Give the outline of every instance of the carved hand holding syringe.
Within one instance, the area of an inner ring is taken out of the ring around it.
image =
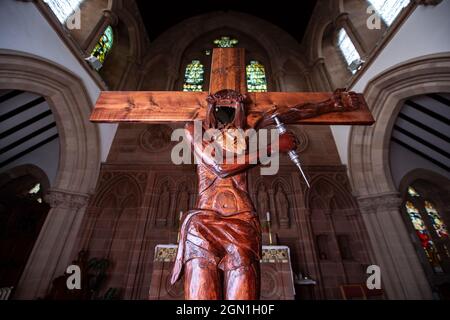
[[[280,109],[275,106],[262,117],[258,125],[259,128],[272,124],[271,121],[273,121],[280,135],[285,134],[289,132],[285,125],[285,122],[296,123],[300,120],[309,118],[332,112],[346,112],[356,110],[360,101],[358,95],[353,92],[347,92],[342,89],[338,89],[334,93],[332,98],[319,104],[306,104]],[[302,168],[300,157],[295,150],[290,150],[287,154],[291,160],[297,167],[302,175],[309,189],[310,188],[310,184]]]

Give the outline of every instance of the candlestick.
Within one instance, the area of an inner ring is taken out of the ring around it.
[[[179,218],[178,227],[177,242],[178,244],[180,240],[180,233],[181,225],[181,221],[183,213],[183,211],[180,211]]]
[[[270,212],[267,212],[266,214],[267,222],[269,237],[269,244],[272,245],[272,240],[271,229],[271,225]]]

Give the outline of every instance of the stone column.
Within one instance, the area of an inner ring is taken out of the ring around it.
[[[369,196],[359,197],[358,200],[364,222],[366,226],[373,249],[375,257],[373,264],[379,265],[381,269],[381,278],[383,287],[389,299],[432,299],[432,291],[408,234],[406,227],[401,217],[400,206],[403,200],[394,193],[388,193]]]
[[[177,88],[175,88],[176,82],[178,81],[179,77],[178,71],[173,68],[169,68],[167,72],[167,79],[166,86],[166,90],[170,91],[171,90],[177,90]]]
[[[30,256],[20,280],[14,297],[17,299],[34,299],[45,296],[50,286],[53,279],[63,274],[73,258],[71,255],[82,220],[88,203],[89,195],[68,191],[52,189],[45,197],[46,202],[50,204],[51,208]]]
[[[330,91],[334,90],[334,86],[332,82],[331,78],[326,67],[324,58],[318,58],[313,64],[313,69],[317,69],[316,70],[318,77],[319,82],[320,80],[320,86],[321,90],[326,91]]]
[[[277,71],[273,72],[273,76],[275,80],[276,88],[279,91],[285,91],[285,71],[282,69],[278,69]]]

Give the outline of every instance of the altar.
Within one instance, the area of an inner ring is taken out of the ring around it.
[[[277,246],[272,245],[268,246],[263,246],[261,265],[261,300],[293,300],[295,297],[294,278],[291,265],[290,252],[289,247],[285,246]],[[177,245],[157,245],[155,248],[153,270],[149,294],[149,300],[183,300],[184,296],[182,279],[172,286],[170,283],[170,278],[178,247]]]

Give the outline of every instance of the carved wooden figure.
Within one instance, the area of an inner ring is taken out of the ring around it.
[[[223,135],[226,129],[260,129],[274,125],[273,115],[277,116],[285,124],[349,124],[371,125],[374,121],[361,95],[340,90],[333,93],[284,93],[280,92],[246,93],[244,49],[232,48],[220,48],[213,51],[210,93],[202,92],[102,92],[91,117],[92,122],[145,122],[150,123],[187,122],[185,131],[197,156],[203,160],[197,165],[198,185],[198,196],[195,208],[184,215],[181,230],[181,238],[172,275],[172,283],[176,282],[184,271],[185,299],[259,299],[260,289],[261,230],[258,217],[249,195],[247,187],[247,170],[254,166],[259,151],[251,153],[243,146],[244,162],[236,163],[235,159],[219,161],[205,150],[209,142],[194,139],[194,120],[202,120],[202,130],[218,129]],[[278,147],[280,152],[287,152],[296,148],[295,138],[290,132],[280,136]],[[274,146],[268,145],[266,151],[270,154]]]

